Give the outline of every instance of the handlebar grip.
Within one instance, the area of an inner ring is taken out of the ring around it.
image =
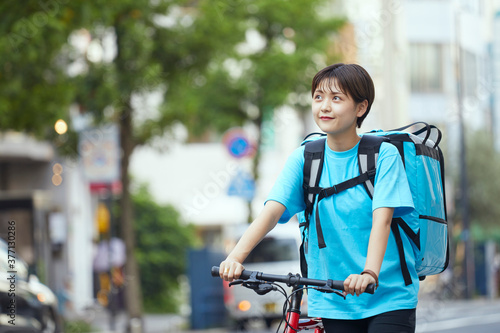
[[[374,293],[376,289],[375,284],[369,284],[365,290],[365,292],[370,294],[374,294]]]
[[[252,273],[254,273],[254,271],[247,270],[243,270],[239,278],[243,280],[245,280],[249,279]],[[220,276],[219,271],[220,270],[219,266],[213,266],[211,269],[211,273],[212,277],[218,277]]]
[[[219,275],[219,267],[217,266],[213,266],[211,269],[211,273],[212,277],[218,277]]]
[[[336,281],[331,281],[331,287],[334,289],[341,290],[339,291],[344,291],[344,281],[340,280],[334,280]],[[372,294],[374,294],[376,289],[376,288],[375,284],[370,284],[366,287],[365,292],[365,293]]]

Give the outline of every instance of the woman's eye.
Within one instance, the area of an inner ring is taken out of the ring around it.
[[[319,95],[317,95],[313,98],[316,99],[320,99],[323,98]]]
[[[341,100],[339,96],[334,96],[333,99],[334,100],[336,101]]]

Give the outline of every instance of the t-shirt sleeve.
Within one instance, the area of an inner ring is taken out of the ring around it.
[[[304,151],[304,147],[299,147],[290,155],[284,167],[278,177],[265,202],[272,200],[281,203],[287,208],[279,220],[279,223],[285,223],[289,221],[292,216],[299,212],[304,210],[305,206],[303,198],[303,190],[302,186],[303,180]]]
[[[414,208],[412,196],[401,157],[398,152],[396,147],[388,143],[383,143],[380,148],[379,157],[377,163],[377,170],[375,180],[375,189],[372,207],[373,210],[383,207],[395,208],[393,217],[398,217],[410,213]]]

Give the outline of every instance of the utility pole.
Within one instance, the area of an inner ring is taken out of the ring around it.
[[[455,8],[455,53],[456,51],[455,62],[456,85],[457,91],[457,106],[459,126],[459,148],[458,152],[459,156],[460,192],[460,203],[463,227],[462,238],[465,246],[464,267],[464,272],[466,292],[466,298],[469,299],[474,295],[475,285],[475,273],[473,247],[470,229],[469,208],[468,183],[466,157],[467,153],[466,148],[463,102],[463,83],[461,57],[460,26],[460,12],[459,8]]]

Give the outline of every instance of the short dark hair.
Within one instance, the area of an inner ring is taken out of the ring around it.
[[[324,81],[330,86],[335,84],[336,88],[353,99],[355,103],[360,103],[367,99],[368,104],[366,112],[362,116],[357,119],[357,127],[359,128],[369,112],[375,97],[375,90],[373,82],[367,71],[362,67],[356,64],[351,64],[337,63],[324,68],[315,75],[312,81],[311,93],[314,97],[314,93],[320,84]]]

